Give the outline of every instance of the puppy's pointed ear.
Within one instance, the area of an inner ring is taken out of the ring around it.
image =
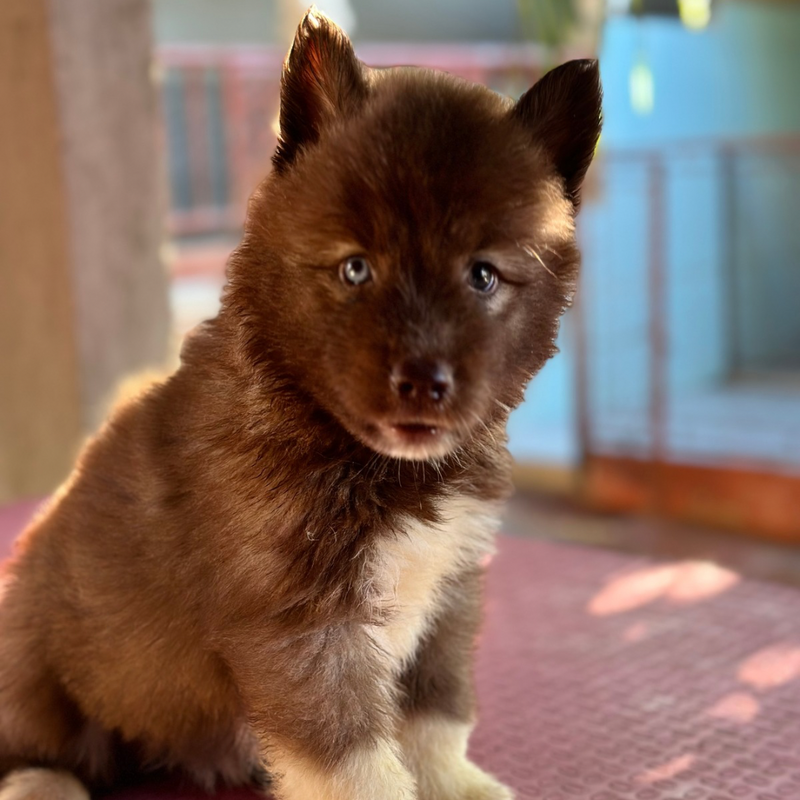
[[[273,163],[276,171],[283,171],[294,161],[299,150],[315,143],[326,125],[339,116],[344,116],[356,109],[366,96],[365,68],[355,56],[350,40],[342,30],[312,6],[299,25],[294,41],[284,63],[281,84],[280,130],[278,146],[273,157]]]
[[[553,160],[557,171],[563,178],[567,195],[577,210],[580,200],[580,187],[595,151],[601,128],[602,91],[597,60],[574,60],[550,71],[519,99],[511,114],[526,126],[535,142],[541,145]]]

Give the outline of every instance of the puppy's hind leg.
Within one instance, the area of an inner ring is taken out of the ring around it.
[[[88,779],[93,775],[103,778],[112,766],[107,737],[101,732],[92,736],[92,728],[46,671],[37,671],[27,659],[9,660],[0,669],[0,800],[89,800],[89,792],[73,771]],[[28,669],[26,676],[21,674],[26,665]]]
[[[68,695],[47,663],[44,647],[27,632],[37,630],[10,602],[8,594],[0,606],[0,800],[89,800],[89,793],[82,782],[104,784],[113,772],[115,754],[110,734],[86,719],[76,704]]]
[[[27,768],[11,772],[0,784],[0,800],[90,800],[90,796],[87,790],[79,780],[68,772],[54,770],[43,768]]]

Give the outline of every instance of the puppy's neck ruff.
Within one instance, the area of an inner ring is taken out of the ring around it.
[[[376,595],[375,601],[384,622],[371,628],[371,635],[390,661],[392,671],[399,673],[413,656],[421,638],[425,636],[432,621],[439,615],[446,600],[443,591],[448,581],[456,580],[462,573],[478,570],[483,559],[493,551],[493,536],[499,526],[500,504],[460,494],[447,494],[438,502],[439,522],[427,523],[409,517],[401,521],[396,534],[383,537],[376,543],[369,568]]]

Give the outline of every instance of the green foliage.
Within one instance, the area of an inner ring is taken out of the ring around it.
[[[551,48],[556,48],[564,45],[579,22],[579,15],[576,0],[518,0],[518,9],[524,38],[538,42]]]

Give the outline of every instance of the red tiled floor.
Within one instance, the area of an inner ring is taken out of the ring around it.
[[[705,562],[663,562],[571,545],[504,537],[487,579],[487,619],[476,666],[482,715],[472,745],[473,758],[515,788],[521,800],[800,800],[800,593],[796,589],[739,578],[738,574]],[[115,800],[199,800],[202,794],[163,788],[115,795]],[[6,510],[0,516],[0,541],[7,541],[25,514]],[[243,800],[249,793],[226,793],[225,800]]]
[[[16,536],[25,526],[33,516],[42,501],[37,499],[32,499],[27,501],[18,502],[8,506],[0,506],[0,559],[4,558],[9,552],[13,541]]]
[[[800,798],[800,593],[795,589],[739,579],[736,574],[703,562],[654,563],[645,559],[560,544],[505,539],[488,580],[488,622],[478,660],[478,678],[484,713],[474,739],[474,754],[530,800],[714,800]]]

